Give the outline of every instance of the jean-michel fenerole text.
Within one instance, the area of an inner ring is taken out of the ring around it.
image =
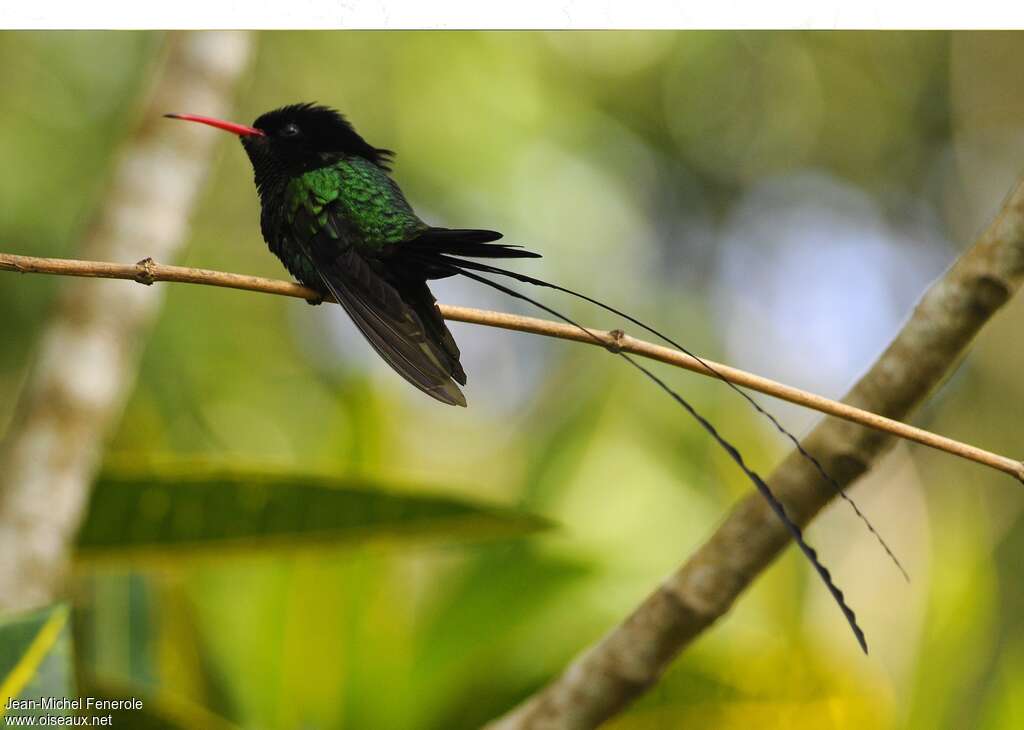
[[[30,710],[40,711],[84,710],[97,711],[132,710],[141,710],[143,706],[142,700],[137,698],[119,699],[96,698],[90,697],[71,698],[67,697],[42,697],[31,699],[18,699],[9,697],[6,706],[6,710]]]

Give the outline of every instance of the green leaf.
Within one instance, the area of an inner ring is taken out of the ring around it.
[[[354,478],[335,479],[249,472],[206,466],[188,465],[141,472],[108,472],[101,475],[95,487],[86,518],[77,538],[76,559],[84,562],[107,560],[136,562],[189,557],[219,557],[243,551],[322,546],[326,544],[392,537],[492,537],[516,535],[544,528],[549,524],[539,517],[509,509],[415,491],[392,491],[370,481]]]
[[[65,605],[59,604],[26,614],[10,618],[0,624],[0,718],[5,715],[10,700],[33,701],[39,702],[40,698],[75,698],[69,623],[69,608]],[[12,709],[12,715],[70,714],[71,710],[47,709],[39,706]]]

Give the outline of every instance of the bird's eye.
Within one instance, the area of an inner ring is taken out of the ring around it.
[[[289,123],[280,130],[280,135],[283,137],[295,137],[300,134],[300,130],[297,125],[293,123]]]

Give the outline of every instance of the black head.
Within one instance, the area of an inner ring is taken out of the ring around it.
[[[242,143],[254,164],[272,160],[275,166],[282,165],[292,172],[305,171],[329,164],[344,156],[356,156],[364,158],[387,170],[393,154],[390,150],[375,148],[364,140],[342,114],[327,107],[309,103],[286,106],[262,115],[253,123],[253,128],[262,131],[263,135],[242,136]]]
[[[211,125],[238,135],[253,165],[259,187],[273,179],[286,178],[328,165],[344,157],[355,156],[364,158],[388,171],[393,154],[390,150],[373,147],[360,136],[342,114],[330,108],[310,103],[303,103],[286,106],[261,115],[250,127],[201,116],[180,114],[169,114],[165,116]]]

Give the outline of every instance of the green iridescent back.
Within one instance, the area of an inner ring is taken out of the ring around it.
[[[399,188],[380,167],[362,158],[347,158],[329,166],[308,172],[289,181],[285,194],[287,205],[286,219],[294,235],[301,236],[323,234],[369,252],[408,240],[429,227],[415,215]]]

